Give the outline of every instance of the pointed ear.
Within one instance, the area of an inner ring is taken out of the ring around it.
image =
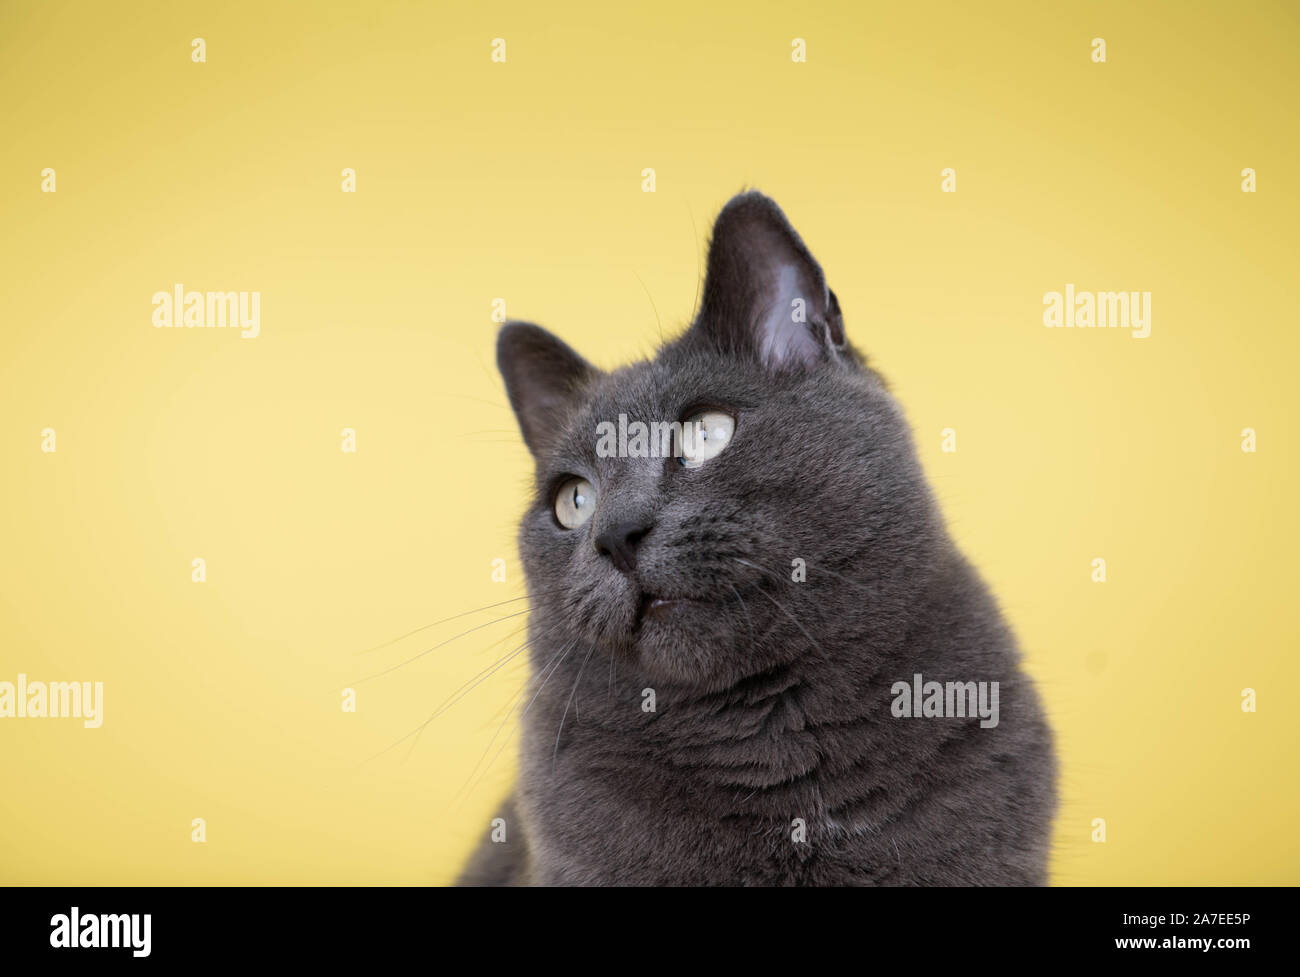
[[[703,301],[693,331],[701,332],[715,347],[726,353],[754,358],[774,369],[793,366],[809,366],[835,356],[847,344],[838,302],[827,286],[821,269],[776,203],[756,190],[733,197],[716,219],[709,251]]]
[[[577,401],[582,386],[599,372],[562,341],[547,331],[531,323],[509,322],[500,331],[497,344],[498,367],[504,379],[510,403],[518,421],[526,444],[535,457],[543,450],[560,428]]]

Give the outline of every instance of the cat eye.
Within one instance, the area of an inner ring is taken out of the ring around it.
[[[572,477],[563,482],[557,491],[554,501],[554,511],[559,522],[565,529],[575,529],[585,523],[594,512],[596,503],[596,492],[594,487],[588,480],[578,477]]]
[[[677,453],[680,463],[686,468],[697,468],[718,455],[730,444],[735,428],[735,419],[725,412],[714,410],[697,411],[682,422],[682,437]]]

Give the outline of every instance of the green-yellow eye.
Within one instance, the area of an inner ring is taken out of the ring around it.
[[[695,469],[718,455],[730,444],[735,428],[735,418],[725,412],[710,410],[695,413],[682,422],[682,438],[678,454],[682,466]]]
[[[554,510],[559,523],[567,529],[577,528],[587,521],[594,512],[596,501],[596,492],[594,487],[588,480],[578,477],[571,477],[562,484],[557,491],[554,501]]]

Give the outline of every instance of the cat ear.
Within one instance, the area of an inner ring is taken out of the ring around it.
[[[729,354],[756,357],[768,367],[809,366],[829,358],[845,347],[845,335],[838,302],[827,286],[821,269],[776,203],[756,190],[732,197],[715,221],[709,250],[703,300],[694,329],[705,333],[714,346]]]
[[[518,420],[525,442],[534,456],[539,454],[564,423],[566,416],[576,402],[582,385],[599,372],[561,340],[539,326],[522,322],[508,322],[500,331],[497,344],[498,367],[504,379],[510,403]]]

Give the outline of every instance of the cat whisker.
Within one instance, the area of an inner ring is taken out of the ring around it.
[[[639,275],[633,270],[633,274],[641,285],[647,296],[655,313],[659,332],[660,344],[664,342],[662,323],[657,307],[649,290]]]
[[[782,611],[795,625],[800,631],[818,651],[821,651],[820,647],[816,641],[804,628],[794,615],[772,597],[763,590],[758,591]]]
[[[841,575],[829,570],[822,566],[818,566],[808,565],[808,571],[818,573],[824,573],[844,582],[871,592],[876,592],[879,588]]]
[[[382,677],[417,660],[434,651],[448,644],[475,632],[503,621],[530,613],[530,609],[525,609],[476,626],[443,641],[395,665],[351,683],[354,686]]]
[[[487,610],[523,600],[527,600],[534,596],[544,596],[557,592],[563,588],[557,588],[547,591],[541,591],[534,594],[526,594],[462,612],[422,626],[390,640],[355,653],[357,656],[371,653],[389,647],[415,635],[445,623]]]
[[[406,759],[411,756],[424,730],[435,720],[472,692],[477,687],[531,646],[535,639],[531,637],[502,658],[481,671],[455,691],[415,730],[415,736],[407,752]],[[519,634],[518,630],[512,634]]]
[[[480,435],[489,434],[506,436],[507,438],[516,439],[515,432],[508,429],[483,429],[479,430],[469,430],[461,431],[452,436],[454,439],[463,440],[474,438]]]
[[[573,703],[585,666],[590,660],[595,651],[595,645],[593,644],[578,671],[572,690],[561,717],[553,751],[552,768],[553,774],[558,754],[558,749],[565,720],[570,707]]]
[[[362,764],[368,763],[386,754],[413,736],[417,738],[421,731],[474,688],[492,674],[518,656],[532,641],[526,641],[483,670],[454,692],[425,720],[419,725],[382,750],[363,761]],[[460,692],[470,686],[464,693]]]
[[[786,582],[786,578],[777,572],[765,567],[760,566],[744,559],[733,557],[735,561],[741,564],[764,573],[768,574],[782,583]]]
[[[404,758],[403,763],[410,759],[422,735],[424,729],[428,727],[438,715],[432,715],[418,727]],[[485,676],[440,711],[444,712],[453,706],[471,692],[480,684],[490,678],[492,673]],[[528,648],[528,642],[513,651],[505,661],[501,663],[499,667],[503,667],[512,661]],[[493,673],[498,670],[493,668]]]
[[[846,583],[860,588],[873,594],[878,591],[878,586],[853,579],[834,572],[819,564],[815,565],[809,564],[806,569],[811,573],[825,574]],[[746,561],[739,561],[749,566],[772,575],[778,579],[785,580],[776,571],[768,570]]]
[[[818,651],[822,651],[816,641],[806,630],[793,614],[763,589],[756,588],[757,592],[761,594],[770,601],[790,619],[800,631]],[[784,578],[774,572],[739,558],[733,558],[738,562],[763,572],[771,573],[784,582]]]
[[[697,289],[692,306],[692,318],[693,320],[700,310],[700,290],[702,286],[705,275],[705,267],[701,267],[697,259],[697,273],[696,277]],[[692,227],[692,244],[700,240],[697,227],[694,219],[693,212],[690,207],[687,201],[686,206]]]
[[[508,412],[512,411],[509,405],[486,399],[464,394],[450,394],[449,396],[463,400],[470,400]],[[489,377],[496,379],[493,374],[488,373]]]
[[[485,758],[519,704],[528,689],[526,685],[518,696],[515,704],[497,729],[465,782],[457,793],[463,799],[481,782],[497,759],[505,746],[503,742],[481,773],[475,778]],[[543,670],[540,683],[528,705],[519,716],[511,730],[512,734],[540,695],[549,679],[555,672],[571,650],[577,644],[576,639],[565,644]]]
[[[749,615],[747,608],[739,591],[733,584],[729,584],[741,607],[747,622],[751,643],[755,642],[756,638],[754,633],[752,620]]]

